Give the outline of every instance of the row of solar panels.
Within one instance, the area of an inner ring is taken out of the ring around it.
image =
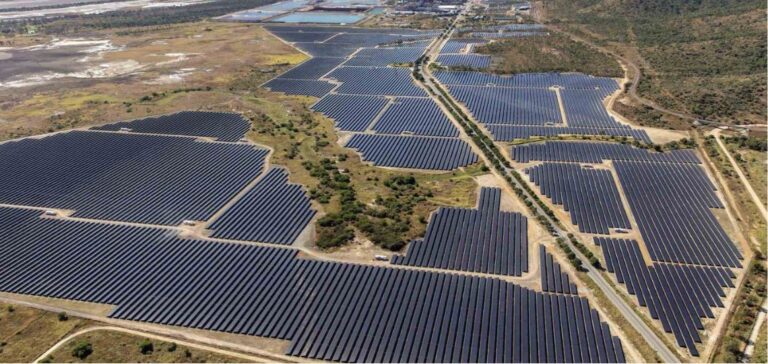
[[[471,149],[467,143],[457,138],[439,138],[431,137],[354,134],[345,146],[352,149],[356,149],[361,155],[364,161],[369,161],[378,166],[438,170],[451,170],[473,164],[478,161],[478,157]]]
[[[225,142],[235,142],[240,140],[250,128],[250,122],[242,117],[242,115],[234,113],[194,111],[183,111],[177,113],[140,119],[109,124],[92,128],[90,130],[115,131],[121,131],[156,134],[194,136],[212,137]]]
[[[1,291],[118,305],[109,317],[292,340],[286,354],[311,358],[352,362],[369,361],[437,361],[441,362],[562,361],[609,362],[625,360],[621,345],[584,298],[539,293],[500,280],[448,274],[296,259],[296,250],[181,239],[171,230],[45,218],[40,218],[41,211],[1,208],[0,251],[0,265],[5,270],[0,280]]]
[[[595,242],[602,246],[607,270],[615,274],[618,282],[625,285],[629,293],[636,296],[640,305],[648,308],[651,318],[660,320],[665,331],[673,334],[681,347],[686,347],[693,356],[699,355],[696,343],[703,342],[698,332],[704,329],[702,318],[715,318],[711,308],[723,307],[724,287],[734,288],[733,280],[735,276],[730,269],[724,268],[656,263],[649,267],[645,265],[639,246],[635,240],[626,240],[599,238]]]
[[[392,264],[405,265],[504,275],[519,276],[528,271],[528,255],[527,220],[522,214],[500,211],[501,190],[494,188],[481,188],[478,209],[441,208],[431,217],[424,239],[410,242],[406,256],[393,256]]]
[[[532,137],[550,137],[570,135],[589,135],[604,136],[627,137],[650,144],[652,141],[646,132],[640,129],[622,128],[583,128],[569,127],[547,126],[521,126],[494,124],[486,124],[485,127],[491,134],[494,140],[498,141],[507,142],[517,139],[528,139]]]
[[[538,186],[542,194],[550,198],[552,203],[563,206],[565,212],[570,212],[572,224],[577,225],[581,232],[600,234],[609,234],[609,228],[631,229],[630,223],[621,201],[614,179],[609,170],[602,169],[584,168],[577,164],[546,163],[528,168],[524,172],[530,176],[530,180]]]
[[[511,155],[513,160],[523,163],[534,161],[584,163],[590,163],[599,164],[606,160],[623,161],[638,161],[662,163],[673,163],[680,164],[685,163],[700,164],[701,162],[692,150],[677,150],[665,152],[656,152],[645,149],[638,148],[625,144],[589,142],[557,141],[547,141],[549,142],[522,145],[511,148]]]
[[[578,290],[576,285],[572,283],[568,274],[560,266],[558,262],[554,259],[552,255],[547,252],[544,245],[539,245],[539,252],[540,264],[539,268],[541,273],[540,275],[542,291],[545,292],[564,294],[578,295]]]

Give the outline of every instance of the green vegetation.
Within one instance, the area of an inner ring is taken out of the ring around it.
[[[574,235],[569,233],[568,237],[572,244],[574,246],[588,259],[590,264],[595,268],[602,269],[601,263],[595,255],[585,246],[581,242],[576,239]]]
[[[743,351],[747,343],[761,306],[766,298],[766,278],[765,257],[759,253],[747,269],[747,274],[742,288],[733,303],[733,312],[725,332],[721,339],[720,344],[715,350],[714,362],[741,362],[743,358]]]
[[[412,229],[411,223],[415,205],[434,195],[429,189],[420,187],[414,176],[392,176],[383,182],[389,193],[386,197],[377,196],[372,204],[367,205],[359,202],[349,176],[341,172],[334,161],[323,159],[320,163],[304,162],[305,168],[310,171],[310,175],[320,180],[319,188],[310,189],[310,196],[322,203],[329,203],[332,198],[337,197],[340,202],[340,211],[326,215],[318,220],[318,238],[317,245],[322,248],[330,248],[345,245],[354,239],[356,230],[361,231],[375,244],[392,251],[399,251],[407,242],[405,237]],[[419,220],[424,224],[426,219]]]
[[[91,343],[84,341],[79,341],[76,345],[72,350],[72,356],[77,358],[83,360],[93,353],[93,349]]]
[[[548,23],[615,51],[639,66],[642,73],[637,93],[664,107],[694,115],[700,118],[735,124],[764,123],[766,118],[766,2],[761,0],[633,0],[625,1],[597,0],[547,0],[543,2]]]
[[[618,62],[609,55],[598,52],[585,44],[574,41],[567,37],[556,33],[545,36],[523,37],[500,40],[477,47],[476,52],[491,55],[493,59],[491,71],[496,73],[505,74],[540,72],[579,72],[596,76],[613,77],[619,78],[625,76]]]

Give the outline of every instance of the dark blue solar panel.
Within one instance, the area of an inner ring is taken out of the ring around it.
[[[563,106],[567,116],[568,125],[572,127],[597,127],[610,128],[622,126],[613,117],[609,115],[603,101],[608,95],[602,90],[564,89],[559,91],[563,102]]]
[[[540,272],[542,291],[552,293],[577,295],[578,293],[577,287],[573,282],[572,284],[569,276],[552,255],[547,252],[544,245],[539,245],[539,254],[540,264],[539,268]]]
[[[340,67],[331,72],[328,77],[335,79],[343,83],[335,92],[345,94],[378,95],[405,96],[427,96],[424,91],[413,83],[410,70],[405,68],[380,68],[358,67]]]
[[[274,35],[288,42],[321,42],[326,40],[330,38],[336,34],[334,33],[323,32],[301,31],[279,31],[276,29],[271,31]]]
[[[281,168],[271,168],[259,182],[222,215],[211,224],[209,229],[214,231],[211,236],[218,238],[253,241],[281,244],[292,244],[308,224],[316,212],[311,206],[310,201],[300,185],[288,183],[288,172]]]
[[[397,98],[386,110],[375,124],[373,128],[377,133],[388,134],[398,134],[405,133],[419,135],[454,137],[458,137],[459,133],[457,129],[433,100],[429,98]]]
[[[512,141],[516,139],[527,139],[531,137],[549,137],[563,135],[599,135],[623,137],[629,137],[647,143],[653,142],[644,130],[618,127],[604,128],[584,128],[548,126],[520,126],[493,124],[486,124],[485,126],[496,141]]]
[[[2,203],[74,210],[77,217],[159,224],[179,225],[183,220],[206,220],[250,182],[259,175],[268,151],[243,144],[200,142],[190,138],[78,131],[74,131],[37,139],[27,139],[5,143],[0,145],[0,197]]]
[[[549,88],[555,86],[559,86],[566,89],[602,90],[606,95],[614,92],[619,89],[616,81],[610,78],[598,77],[590,76],[578,73],[534,73],[518,74],[510,76],[503,76],[479,72],[439,71],[433,73],[441,83],[448,85],[464,85],[485,86],[490,85],[507,87],[526,88]]]
[[[715,187],[699,165],[689,165],[616,161],[614,165],[634,216],[653,261],[736,267],[741,267],[742,256],[710,210],[714,208],[723,208],[723,204],[714,193]]]
[[[301,43],[293,43],[294,46],[315,57],[347,57],[356,51],[360,46],[322,43],[315,43],[303,42]]]
[[[394,48],[364,48],[357,52],[354,56],[344,63],[344,66],[364,66],[385,67],[392,64],[407,64],[415,62],[424,52],[424,48],[400,47]]]
[[[355,134],[345,146],[358,150],[365,161],[369,161],[379,166],[419,169],[442,170],[451,170],[477,162],[477,156],[466,142],[458,139],[410,136],[399,136],[360,134]]]
[[[442,54],[437,57],[436,61],[441,65],[447,67],[469,67],[478,69],[490,67],[491,57],[486,55],[472,54]]]
[[[332,70],[346,60],[342,58],[316,57],[308,60],[295,67],[279,76],[278,79],[291,79],[312,80],[316,80]]]
[[[352,95],[328,94],[315,104],[312,109],[322,113],[326,116],[334,120],[337,128],[343,131],[365,131],[369,126],[385,107],[390,102],[387,98],[380,96]]]
[[[604,169],[584,168],[577,164],[546,163],[528,168],[524,171],[530,176],[530,180],[539,186],[541,193],[551,199],[554,204],[563,205],[565,211],[570,212],[572,224],[578,225],[580,231],[597,234],[609,234],[609,228],[631,229],[631,225],[623,206],[614,180],[610,170]]]
[[[675,150],[661,153],[639,148],[624,144],[568,141],[547,141],[549,142],[522,145],[511,148],[512,158],[516,161],[523,163],[534,161],[569,162],[576,163],[601,163],[605,160],[620,160],[664,163],[697,164],[701,163],[692,150]]]
[[[250,128],[250,122],[244,119],[240,114],[219,112],[185,111],[177,113],[129,121],[121,122],[90,128],[94,130],[118,131],[127,128],[134,132],[145,133],[196,136],[201,136],[217,138],[219,141],[234,142],[242,138]]]
[[[477,209],[441,208],[432,215],[424,239],[410,242],[406,256],[396,256],[393,260],[393,264],[505,275],[519,276],[528,271],[528,260],[527,220],[522,214],[500,211],[501,190],[494,188],[482,188]]]
[[[702,342],[699,332],[704,329],[702,318],[715,318],[712,308],[723,307],[724,287],[734,287],[732,279],[736,277],[730,269],[724,268],[658,263],[647,266],[644,260],[638,243],[633,240],[598,238],[594,241],[602,247],[608,271],[614,273],[618,282],[625,285],[628,293],[637,297],[639,305],[647,307],[652,318],[660,320],[665,331],[674,334],[679,346],[687,348],[693,357],[700,355],[695,345]]]
[[[493,87],[460,86],[449,86],[450,93],[460,102],[466,105],[475,118],[482,123],[491,124],[520,125],[535,125],[558,124],[562,123],[560,110],[555,92],[547,89],[521,88]]]
[[[322,97],[332,90],[336,86],[328,82],[313,80],[299,80],[279,78],[276,78],[264,84],[264,87],[268,88],[272,91],[277,92],[282,92],[289,95],[301,95],[318,97],[318,98]]]

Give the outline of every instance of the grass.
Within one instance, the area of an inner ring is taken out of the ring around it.
[[[737,124],[764,123],[766,116],[766,35],[765,2],[756,0],[736,1],[691,1],[679,0],[618,2],[610,0],[551,0],[543,3],[547,22],[616,51],[640,66],[642,75],[638,88],[638,94],[662,106],[710,120]]]
[[[60,321],[57,313],[48,312],[22,306],[15,306],[0,302],[0,362],[31,362],[41,355],[50,347],[73,331],[86,325],[86,321],[71,317],[64,321]]]
[[[244,362],[240,359],[202,350],[187,347],[173,343],[157,340],[152,340],[125,333],[105,330],[98,330],[81,335],[71,340],[52,354],[48,359],[52,362],[77,362],[100,363],[132,363],[145,362],[168,363],[174,362],[187,363],[198,363],[211,362],[215,363],[234,362]],[[73,355],[73,349],[84,342],[91,345],[92,353],[83,359],[78,358]],[[145,349],[151,347],[150,351],[141,352],[140,344],[144,344]]]
[[[596,76],[615,77],[623,77],[623,71],[618,62],[608,55],[598,52],[584,44],[574,41],[569,38],[559,34],[554,33],[547,36],[524,37],[507,39],[490,43],[476,48],[476,52],[493,56],[491,71],[496,73],[507,74],[539,72],[579,72]]]
[[[768,362],[768,324],[764,322],[756,340],[753,354],[750,359],[750,363],[764,363]]]

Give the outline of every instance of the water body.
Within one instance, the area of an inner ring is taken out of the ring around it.
[[[293,13],[273,19],[274,22],[293,23],[312,23],[335,24],[353,24],[365,18],[365,15],[359,14],[354,14],[343,12],[330,12],[311,11],[305,12]]]

